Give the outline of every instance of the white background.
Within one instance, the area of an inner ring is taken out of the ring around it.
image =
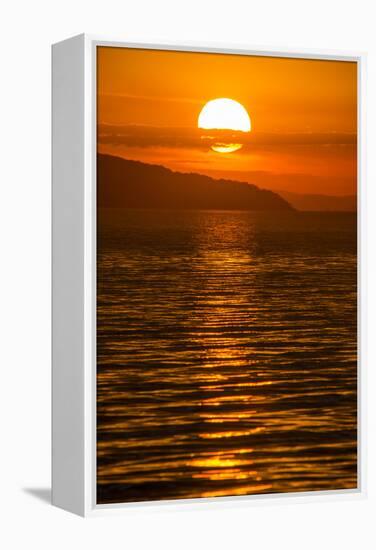
[[[23,548],[54,548],[206,549],[250,548],[265,549],[376,549],[375,402],[375,293],[375,213],[376,93],[376,15],[373,1],[317,0],[198,1],[166,0],[100,0],[14,0],[2,4],[0,16],[0,191],[0,315],[1,366],[0,399],[0,544],[4,549]],[[367,222],[368,274],[368,347],[364,363],[367,373],[369,393],[368,408],[368,496],[366,500],[300,504],[288,503],[232,507],[216,510],[207,507],[190,511],[139,511],[115,516],[84,520],[49,505],[45,500],[50,478],[50,44],[81,32],[132,41],[209,41],[275,48],[329,49],[368,53],[367,117],[368,182],[367,186],[369,218]]]

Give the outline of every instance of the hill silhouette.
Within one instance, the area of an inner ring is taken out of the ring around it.
[[[98,154],[97,163],[97,200],[100,208],[139,208],[196,209],[243,210],[293,210],[289,203],[276,193],[261,189],[249,183],[222,179],[214,179],[200,174],[175,172],[160,165],[154,165],[103,154]]]
[[[306,194],[283,191],[278,191],[278,193],[290,203],[295,209],[302,211],[311,211],[356,212],[357,206],[357,199],[356,195],[332,196],[320,194]]]

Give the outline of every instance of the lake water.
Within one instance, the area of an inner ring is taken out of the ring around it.
[[[116,210],[100,212],[98,236],[97,307],[97,503],[355,488],[357,484],[356,247],[356,215],[344,213],[264,213],[217,211],[157,211]]]

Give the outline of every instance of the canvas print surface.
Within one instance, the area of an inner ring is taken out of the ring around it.
[[[97,60],[97,503],[110,503],[345,489],[357,488],[357,64],[352,62],[122,48],[98,47]]]

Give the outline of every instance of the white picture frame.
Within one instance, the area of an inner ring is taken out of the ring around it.
[[[366,371],[363,353],[365,349],[365,234],[365,124],[364,105],[365,55],[322,51],[276,51],[247,46],[243,48],[220,44],[137,44],[96,37],[83,34],[52,45],[52,239],[53,243],[52,270],[52,500],[54,505],[82,516],[113,513],[121,509],[167,506],[174,508],[186,507],[250,505],[270,502],[291,502],[364,498],[366,491]],[[250,55],[352,61],[358,64],[358,485],[357,489],[294,493],[207,498],[155,502],[96,505],[96,491],[96,50],[98,46],[113,46],[124,48],[160,49],[195,52],[231,53]]]

